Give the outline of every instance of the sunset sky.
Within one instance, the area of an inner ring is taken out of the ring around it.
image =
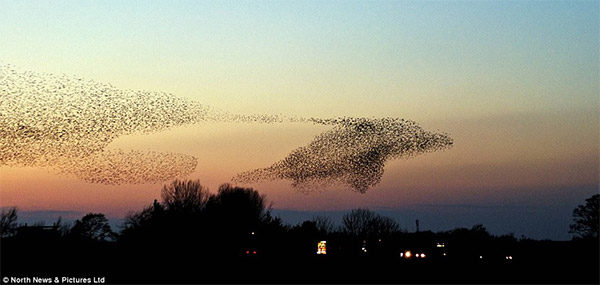
[[[368,208],[395,218],[405,230],[414,231],[414,219],[420,219],[421,229],[446,230],[482,223],[494,234],[512,233],[533,238],[567,240],[572,209],[599,190],[600,156],[600,22],[600,9],[598,1],[4,1],[0,10],[0,34],[3,38],[0,63],[39,73],[67,74],[113,85],[118,88],[169,93],[233,113],[329,118],[342,117],[391,117],[415,120],[426,130],[446,132],[455,140],[451,149],[387,163],[382,182],[362,195],[336,186],[311,194],[298,193],[286,180],[247,185],[264,193],[283,217],[291,221],[325,212],[335,215],[354,208]],[[199,179],[214,192],[238,173],[271,165],[332,127],[298,123],[269,124],[213,122],[176,127],[167,131],[121,137],[111,143],[110,149],[134,149],[181,153],[198,157],[198,166],[189,179]],[[162,183],[114,186],[88,183],[42,168],[0,166],[0,207],[17,206],[30,219],[70,213],[102,212],[113,219],[120,219],[129,211],[136,211],[160,198]]]

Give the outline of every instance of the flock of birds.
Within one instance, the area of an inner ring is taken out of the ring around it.
[[[364,194],[369,188],[378,184],[384,172],[385,163],[390,160],[400,158],[409,158],[427,152],[431,152],[452,146],[452,140],[449,135],[425,131],[413,121],[394,118],[371,119],[365,118],[342,118],[329,120],[313,119],[308,120],[316,123],[333,125],[332,129],[318,136],[306,146],[294,150],[285,158],[269,167],[238,174],[233,180],[237,182],[256,182],[264,180],[287,179],[293,181],[293,186],[302,191],[308,192],[323,188],[332,184],[343,185]]]
[[[286,179],[292,181],[292,185],[301,191],[309,192],[330,185],[342,185],[362,194],[380,182],[386,162],[392,159],[405,158],[450,147],[454,143],[448,134],[425,131],[413,121],[394,118],[347,118],[329,119],[260,115],[239,115],[217,110],[193,101],[166,93],[129,90],[123,90],[110,85],[68,76],[21,71],[10,65],[0,65],[0,166],[22,167],[26,166],[50,168],[60,173],[72,175],[87,182],[108,184],[151,183],[186,177],[197,168],[197,158],[184,154],[148,151],[129,151],[108,148],[111,142],[121,136],[162,131],[176,126],[208,122],[253,122],[269,124],[290,122],[329,125],[333,128],[318,136],[306,146],[293,150],[286,158],[268,167],[237,174],[232,181],[240,183],[253,183],[267,180]]]

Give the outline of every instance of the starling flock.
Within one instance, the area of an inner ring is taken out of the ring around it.
[[[164,152],[115,150],[108,147],[113,140],[121,136],[162,131],[177,126],[207,122],[252,122],[269,124],[295,122],[329,125],[333,128],[315,137],[308,145],[292,151],[286,158],[268,167],[237,174],[232,181],[240,183],[253,183],[267,180],[288,179],[299,191],[308,192],[330,185],[342,185],[362,194],[380,182],[386,162],[393,159],[406,158],[451,147],[453,142],[447,134],[425,131],[413,121],[394,118],[345,118],[331,119],[309,118],[291,118],[283,116],[230,114],[168,93],[117,89],[111,85],[68,76],[21,71],[10,65],[0,65],[0,166],[49,168],[59,173],[71,175],[88,182],[114,185],[159,182],[185,177],[194,171],[197,165],[197,158],[188,155]]]
[[[408,158],[420,154],[446,148],[452,145],[452,140],[448,135],[425,131],[412,121],[393,118],[374,119],[362,118],[343,118],[331,120],[308,119],[315,123],[333,125],[333,129],[319,135],[306,146],[294,150],[285,158],[269,167],[238,174],[233,180],[237,182],[256,182],[264,180],[287,179],[293,181],[293,186],[302,191],[308,192],[317,190],[331,184],[344,185],[357,192],[364,193],[371,187],[379,183],[383,174],[385,163],[391,159]]]

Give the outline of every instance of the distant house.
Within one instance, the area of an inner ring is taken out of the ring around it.
[[[23,239],[38,239],[42,240],[56,239],[60,237],[59,227],[57,225],[49,226],[40,226],[36,225],[32,226],[29,226],[26,224],[19,226],[16,230],[16,237]]]

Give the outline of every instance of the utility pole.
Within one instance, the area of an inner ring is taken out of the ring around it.
[[[418,234],[419,230],[419,221],[420,220],[416,219],[416,231]]]

